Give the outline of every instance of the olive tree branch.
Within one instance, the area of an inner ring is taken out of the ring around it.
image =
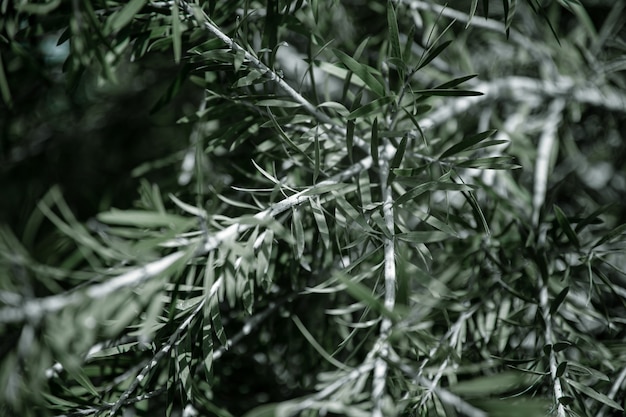
[[[380,168],[379,175],[383,203],[382,210],[385,227],[383,248],[384,254],[384,307],[390,311],[394,310],[396,298],[396,275],[395,252],[395,226],[393,204],[393,192],[388,180],[390,173],[390,161],[393,157],[393,146],[384,146],[384,153],[380,155]],[[374,406],[373,417],[383,417],[383,398],[386,386],[387,370],[388,366],[386,358],[389,354],[389,345],[388,338],[391,331],[392,320],[386,316],[381,320],[379,338],[375,348],[378,354],[375,360],[375,366],[373,372],[372,395]]]
[[[566,417],[567,413],[564,405],[559,400],[563,395],[563,391],[560,378],[557,374],[558,363],[557,354],[555,350],[551,347],[549,355],[549,369],[552,382],[553,394],[557,409],[557,417]],[[554,341],[554,335],[552,325],[552,314],[550,311],[548,285],[547,280],[544,280],[541,287],[539,297],[539,306],[541,310],[545,325],[544,334],[544,340],[547,345],[553,345]]]

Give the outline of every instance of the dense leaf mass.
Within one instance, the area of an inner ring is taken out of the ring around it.
[[[107,0],[0,1],[0,406],[1,416],[485,416],[622,416],[626,391],[626,255],[626,77],[626,4],[616,0],[467,0],[447,3],[433,0]]]

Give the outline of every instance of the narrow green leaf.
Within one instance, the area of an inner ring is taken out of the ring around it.
[[[360,283],[355,281],[351,277],[339,272],[335,272],[334,276],[343,284],[345,285],[348,293],[358,300],[362,302],[373,310],[395,321],[399,319],[398,315],[384,306],[379,297],[374,295],[371,289]]]
[[[62,1],[60,0],[50,0],[52,1],[47,1],[42,4],[38,4],[37,2],[28,1],[20,2],[16,2],[16,6],[17,10],[23,13],[28,14],[40,14],[42,15],[51,13],[55,9],[61,5]],[[4,13],[6,9],[6,5],[2,5],[2,12]]]
[[[281,107],[284,108],[294,108],[299,107],[302,105],[292,101],[286,98],[281,99],[268,99],[260,100],[255,103],[258,106]]]
[[[150,301],[145,313],[145,318],[143,318],[140,327],[140,334],[142,339],[147,342],[151,342],[156,331],[157,330],[158,320],[163,310],[163,306],[165,302],[165,297],[161,297],[157,294],[154,294],[150,299]]]
[[[310,198],[309,200],[314,216],[314,218],[324,245],[327,249],[331,249],[330,239],[330,235],[328,227],[324,213],[321,205],[319,201],[319,197],[315,198]]]
[[[490,229],[488,223],[484,214],[473,192],[464,193],[463,194],[466,198],[467,201],[472,209],[472,212],[476,221],[476,223],[481,225],[485,233],[489,236],[491,235]]]
[[[183,391],[188,399],[192,399],[192,385],[193,375],[191,371],[192,350],[191,343],[191,337],[190,332],[187,332],[180,343],[176,347],[176,363],[178,370],[178,376],[182,385]]]
[[[370,150],[373,161],[376,166],[379,162],[379,154],[378,150],[379,146],[378,127],[378,118],[375,118],[372,126],[371,135]]]
[[[585,385],[571,379],[566,378],[567,383],[577,390],[594,399],[610,407],[620,411],[624,411],[622,407],[616,402],[604,394],[600,393],[589,387]]]
[[[406,40],[404,48],[403,57],[410,57],[411,55],[411,50],[413,45],[413,41],[416,29],[416,25],[412,25],[406,37]]]
[[[484,94],[482,92],[466,90],[444,89],[428,89],[424,90],[418,90],[414,91],[415,94],[419,94],[423,96],[452,96],[456,97],[467,96],[480,96]]]
[[[486,18],[487,17],[489,16],[489,6],[490,0],[482,0],[482,4],[483,14]]]
[[[603,244],[610,241],[611,240],[625,232],[626,232],[626,224],[623,224],[613,229],[600,239],[593,245],[593,249],[594,248]]]
[[[100,395],[80,364],[77,359],[71,356],[67,353],[59,356],[58,361],[63,365],[63,369],[67,372],[70,377],[76,381],[79,385],[96,398]]]
[[[316,130],[314,136],[314,163],[313,184],[317,183],[320,171],[320,153],[319,134],[317,126],[316,125]]]
[[[610,378],[605,374],[595,369],[583,366],[580,364],[575,362],[569,361],[568,364],[568,372],[572,375],[578,375],[586,377],[591,377],[597,379],[601,381],[610,382]]]
[[[506,144],[510,143],[510,141],[505,139],[501,139],[495,140],[496,139],[492,140],[486,140],[468,148],[468,150],[475,150],[498,145],[508,143]]]
[[[506,156],[501,156],[497,157],[490,157],[473,159],[461,162],[457,164],[458,167],[483,169],[504,170],[518,169],[522,167],[517,164],[512,163],[512,157]]]
[[[615,203],[604,205],[597,209],[588,216],[583,218],[579,220],[576,226],[575,231],[577,233],[581,232],[585,227],[591,224],[601,224],[602,221],[599,216],[615,206]]]
[[[114,32],[117,32],[131,22],[132,20],[144,6],[147,0],[131,0],[117,13],[112,16],[111,30]]]
[[[488,130],[465,138],[459,143],[454,145],[445,151],[441,154],[440,159],[444,159],[445,158],[459,153],[465,150],[496,133],[496,130]]]
[[[550,313],[553,314],[557,311],[560,306],[565,300],[569,291],[570,286],[566,286],[555,298],[551,305],[550,309]]]
[[[268,109],[268,115],[271,121],[273,126],[279,134],[279,137],[283,139],[289,146],[292,149],[310,161],[313,162],[308,154],[302,151],[286,132],[284,131],[282,126],[276,119],[272,112]]]
[[[3,101],[7,107],[12,108],[12,98],[11,93],[6,76],[3,63],[2,54],[0,54],[0,92]]]
[[[350,56],[339,50],[336,49],[332,51],[342,63],[359,78],[369,87],[369,89],[380,97],[384,96],[385,93],[383,81],[374,75],[377,71],[366,65],[360,63]]]
[[[184,211],[192,215],[205,219],[209,216],[204,209],[185,203],[172,194],[169,194],[169,198],[180,208]]]
[[[213,324],[213,327],[215,334],[222,345],[226,348],[228,348],[227,344],[228,342],[222,322],[221,315],[218,302],[217,297],[213,297],[211,301],[211,320]]]
[[[563,342],[558,342],[554,344],[554,350],[557,352],[559,352],[572,346],[572,343],[565,341]]]
[[[553,207],[556,217],[558,223],[561,228],[568,238],[568,239],[576,248],[580,247],[580,243],[578,238],[576,234],[572,228],[563,211],[555,204]]]
[[[417,68],[418,70],[424,67],[434,59],[440,54],[449,46],[452,41],[445,41],[439,45],[433,48],[433,47],[429,48],[426,52],[425,56],[420,62]]]
[[[347,187],[347,183],[338,183],[336,184],[330,184],[316,185],[312,187],[303,193],[302,196],[308,196],[319,195],[333,191],[338,190],[342,190]]]
[[[203,317],[202,336],[202,350],[204,371],[207,378],[212,375],[213,351],[213,331],[209,321],[209,323],[205,323],[205,321],[208,322],[208,317],[206,318]]]
[[[369,42],[370,38],[371,37],[367,36],[361,42],[356,49],[354,55],[353,54],[353,59],[358,60],[361,56],[366,47]]]
[[[258,406],[244,414],[243,417],[280,417],[288,415],[289,409],[289,403],[271,403]]]
[[[256,256],[256,280],[258,285],[265,289],[269,289],[272,280],[270,275],[268,273],[270,269],[270,264],[274,235],[273,229],[266,229],[264,239]]]
[[[508,37],[508,28],[510,24],[509,9],[509,0],[502,0],[504,15],[505,26],[507,30],[507,39]]]
[[[267,81],[267,79],[263,78],[263,73],[257,69],[253,69],[244,76],[238,79],[236,83],[235,82],[235,87],[239,88],[255,84],[261,83]],[[280,106],[283,107],[288,107],[286,106]]]
[[[438,218],[431,212],[427,213],[418,209],[413,209],[411,214],[424,222],[437,229],[447,234],[452,237],[459,238],[457,231],[447,223],[443,221]]]
[[[296,257],[301,258],[304,252],[305,242],[304,230],[303,227],[300,212],[298,207],[292,207],[292,233],[295,237],[296,243]]]
[[[400,46],[399,31],[397,21],[397,17],[393,5],[392,1],[387,1],[387,17],[389,36],[389,41],[391,48],[391,58],[397,58],[402,61],[402,54]]]
[[[340,369],[346,370],[350,370],[350,368],[328,354],[324,348],[319,344],[314,336],[310,333],[306,327],[298,317],[297,315],[291,315],[292,321],[293,321],[302,334],[311,345],[323,358],[334,366]]]
[[[365,117],[380,112],[381,107],[394,101],[394,96],[385,96],[368,103],[351,112],[347,117],[348,121],[360,117]]]
[[[387,185],[391,184],[395,178],[395,175],[393,170],[399,167],[403,159],[406,150],[406,146],[408,141],[408,135],[404,135],[401,141],[391,162],[390,167],[390,172],[387,181]]]
[[[468,29],[475,14],[478,2],[478,0],[472,0],[472,1],[470,8],[470,12],[469,10],[467,25],[466,23],[465,29]]]
[[[570,396],[562,396],[558,398],[559,403],[560,403],[566,406],[572,404],[574,400],[574,398]]]
[[[425,192],[433,190],[448,191],[473,191],[477,187],[470,185],[439,181],[433,181],[431,182],[421,184],[411,189],[396,199],[393,205],[399,205],[404,203],[417,197]],[[418,179],[414,180],[418,182]]]
[[[178,1],[174,1],[171,6],[172,28],[172,38],[174,54],[174,58],[176,63],[180,63],[182,52],[181,26],[181,22],[179,14],[179,10]],[[140,0],[133,0],[136,1]]]
[[[97,391],[95,387],[91,381],[85,373],[81,368],[75,368],[74,370],[68,373],[78,382],[80,386],[87,390],[89,393],[98,398],[100,394]]]
[[[155,212],[136,210],[120,210],[112,209],[112,210],[98,214],[97,219],[104,223],[120,225],[125,225],[139,227],[167,227],[176,229],[195,220],[172,214],[166,214]]]
[[[463,83],[464,82],[476,77],[479,74],[472,74],[468,75],[456,78],[442,84],[434,88],[437,89],[450,89],[455,87]]]
[[[408,141],[408,135],[404,135],[402,138],[400,143],[392,160],[390,167],[392,169],[398,168],[400,165],[403,159],[406,150],[406,146]]]
[[[237,49],[234,54],[233,59],[233,64],[235,72],[238,72],[243,64],[244,58],[245,60],[245,54],[243,50]]]
[[[464,381],[450,386],[449,390],[456,394],[469,397],[477,397],[490,396],[505,392],[521,385],[524,380],[524,376],[516,372],[504,372],[494,375],[487,375]]]
[[[411,243],[429,243],[441,241],[448,239],[451,237],[449,234],[439,231],[416,231],[412,232],[408,232],[395,234],[397,239]]]
[[[359,195],[362,207],[366,209],[372,204],[372,199],[371,190],[372,184],[371,186],[369,178],[369,174],[366,170],[359,172],[359,179],[357,184],[358,188],[358,195]]]
[[[351,71],[337,65],[332,64],[327,62],[320,62],[318,66],[319,69],[327,73],[345,81],[343,97],[345,98],[347,91],[351,85],[361,88],[365,89],[370,90],[367,85],[362,79],[358,77],[354,77],[350,76]]]
[[[561,377],[565,372],[567,368],[567,361],[564,361],[558,364],[556,372],[556,377]]]

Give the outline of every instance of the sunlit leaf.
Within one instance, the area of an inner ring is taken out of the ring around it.
[[[366,84],[371,90],[373,92],[380,97],[384,97],[384,86],[382,81],[376,70],[364,64],[360,63],[353,58],[341,51],[336,49],[332,51],[343,64]]]
[[[135,18],[137,14],[144,6],[147,2],[147,0],[131,0],[119,11],[111,15],[110,22],[111,20],[111,29],[113,32],[117,32],[123,28],[131,22]]]
[[[586,385],[573,380],[568,378],[566,378],[567,383],[575,389],[581,392],[591,398],[599,402],[617,410],[623,411],[623,408],[616,402],[604,394],[600,393],[592,388]]]
[[[97,219],[104,223],[119,225],[125,225],[139,227],[167,227],[177,229],[181,228],[194,221],[188,218],[172,214],[166,214],[155,212],[135,210],[113,210],[98,214]]]
[[[374,114],[379,113],[381,108],[386,105],[393,102],[394,98],[390,96],[385,96],[368,103],[358,108],[350,113],[347,117],[349,119],[355,119],[361,117],[366,117]]]
[[[482,132],[478,134],[467,137],[457,144],[454,145],[442,153],[440,157],[442,159],[459,153],[465,150],[487,138],[493,135],[497,131],[493,130],[487,130],[489,131]]]
[[[442,53],[453,41],[446,41],[442,43],[435,47],[431,47],[427,52],[427,53],[420,62],[417,69],[423,68],[425,66]]]

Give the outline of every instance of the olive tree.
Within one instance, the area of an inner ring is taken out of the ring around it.
[[[0,88],[3,100],[2,185],[29,213],[8,201],[0,236],[0,350],[0,411],[3,415],[246,416],[604,416],[622,413],[626,372],[624,214],[626,187],[624,127],[626,123],[624,5],[620,2],[474,0],[445,5],[435,1],[242,0],[238,1],[154,0],[3,1]],[[99,138],[88,153],[54,161],[55,170],[72,170],[71,182],[52,187],[37,160],[51,154],[65,136],[88,142],[92,132]],[[110,158],[116,177],[82,176],[99,158]],[[116,181],[127,183],[123,197],[115,193]],[[88,210],[75,202],[88,194]],[[139,190],[129,197],[128,183]]]

